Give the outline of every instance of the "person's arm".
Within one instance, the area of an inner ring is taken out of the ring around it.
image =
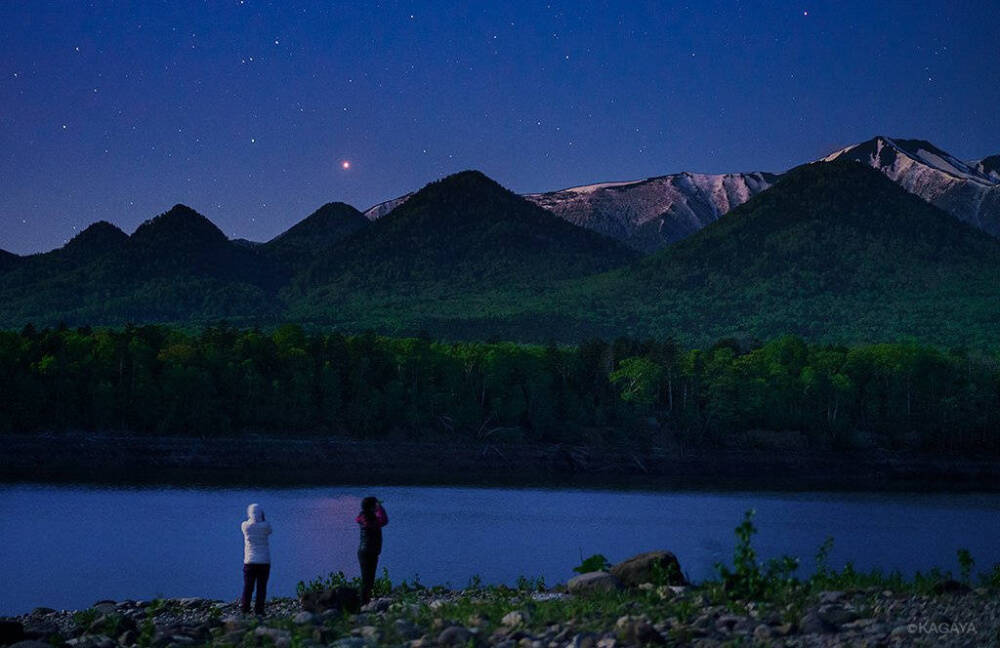
[[[383,507],[379,504],[376,509],[375,516],[379,526],[386,526],[389,521],[388,517]]]

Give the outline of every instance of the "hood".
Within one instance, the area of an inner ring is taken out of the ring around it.
[[[249,521],[256,522],[260,522],[264,520],[264,512],[261,506],[256,503],[251,503],[247,508],[247,517]]]

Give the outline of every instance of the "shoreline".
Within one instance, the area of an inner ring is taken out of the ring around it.
[[[1000,458],[959,456],[878,450],[727,449],[561,445],[557,444],[514,444],[363,440],[335,437],[284,438],[257,436],[207,438],[70,433],[43,435],[4,435],[4,459],[0,467],[0,483],[75,483],[101,485],[170,486],[234,486],[249,484],[282,487],[340,484],[420,485],[543,488],[587,488],[641,490],[725,490],[919,492],[1000,492]]]
[[[241,615],[238,603],[198,598],[145,601],[98,601],[91,609],[58,611],[46,607],[2,620],[0,645],[22,648],[185,648],[196,645],[211,648],[371,648],[387,645],[403,648],[469,647],[482,648],[619,648],[655,645],[715,648],[724,645],[816,646],[996,645],[1000,638],[996,623],[1000,609],[996,589],[980,588],[931,595],[875,587],[797,593],[768,601],[732,600],[706,587],[658,587],[647,584],[629,590],[598,588],[575,592],[488,588],[460,590],[427,589],[419,591],[385,593],[355,614],[341,608],[306,611],[297,599],[269,599],[264,616]]]

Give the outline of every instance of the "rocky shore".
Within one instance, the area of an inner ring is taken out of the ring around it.
[[[48,435],[4,435],[4,460],[0,466],[0,481],[196,484],[204,485],[241,484],[252,474],[257,485],[262,476],[273,485],[348,483],[416,484],[459,484],[528,486],[649,488],[653,489],[754,488],[801,490],[901,490],[1000,491],[1000,462],[995,458],[920,454],[875,449],[850,451],[757,443],[735,448],[691,448],[673,444],[651,447],[486,442],[361,440],[337,437],[280,438],[254,435],[235,437],[160,437],[124,434],[65,433]]]
[[[684,646],[987,646],[1000,645],[1000,593],[994,588],[972,588],[954,581],[943,582],[931,592],[895,591],[878,587],[815,591],[792,589],[764,601],[730,599],[719,584],[675,585],[640,565],[640,569],[601,571],[580,575],[555,588],[470,587],[462,590],[401,585],[361,608],[349,609],[351,596],[338,598],[337,592],[303,592],[302,598],[269,600],[265,616],[240,615],[238,603],[195,598],[147,601],[100,601],[88,610],[60,611],[44,608],[0,622],[0,644],[15,648],[186,648],[190,646],[302,648],[369,648],[380,645],[405,647],[610,648],[647,645]]]

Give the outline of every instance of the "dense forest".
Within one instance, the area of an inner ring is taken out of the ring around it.
[[[455,442],[484,441],[658,444],[670,439],[687,445],[720,446],[758,429],[799,433],[810,447],[869,446],[960,451],[1000,449],[1000,374],[997,359],[913,343],[847,347],[811,344],[793,335],[751,345],[725,339],[705,348],[683,349],[671,340],[590,340],[575,346],[442,342],[425,339],[309,332],[290,324],[269,332],[221,325],[194,331],[153,325],[118,329],[62,328],[0,332],[0,433],[29,434],[77,430],[166,435],[335,435],[362,438],[403,438]]]

